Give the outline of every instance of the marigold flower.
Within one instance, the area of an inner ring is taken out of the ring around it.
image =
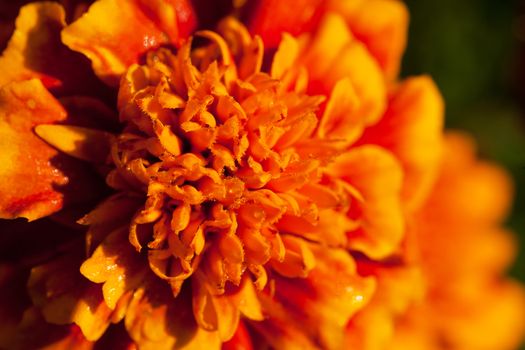
[[[69,15],[59,3],[35,2],[21,8],[14,33],[0,61],[8,69],[0,75],[0,131],[1,157],[0,216],[5,245],[9,251],[0,267],[1,301],[16,300],[1,310],[0,345],[7,348],[246,349],[261,347],[300,349],[379,349],[403,344],[404,334],[419,336],[421,330],[408,328],[413,313],[419,314],[419,302],[431,309],[436,307],[433,286],[450,267],[432,249],[446,250],[450,240],[440,241],[425,213],[439,192],[437,179],[443,158],[442,100],[430,77],[416,77],[397,82],[400,57],[404,48],[408,15],[403,5],[395,0],[353,1],[301,0],[300,15],[288,21],[289,3],[270,0],[220,2],[219,17],[201,11],[213,2],[181,0],[99,0],[88,6],[68,0]],[[432,319],[432,330],[458,345],[468,335],[454,316]],[[519,319],[521,312],[505,313],[506,307],[520,303],[521,287],[515,286],[511,296],[493,309],[511,321]],[[492,345],[514,345],[518,340],[503,332]],[[454,290],[443,299],[451,309],[463,299]],[[425,333],[425,341],[438,345],[441,338]],[[450,195],[441,205],[445,208],[459,199]],[[476,266],[477,247],[466,258]],[[471,277],[470,269],[456,278],[461,282]],[[486,270],[490,277],[501,274],[500,268]]]

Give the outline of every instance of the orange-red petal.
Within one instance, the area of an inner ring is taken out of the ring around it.
[[[299,0],[294,2],[277,0],[259,0],[247,6],[251,14],[249,21],[249,28],[252,33],[260,35],[264,42],[266,47],[275,47],[279,44],[282,34],[286,32],[296,35],[312,29],[319,17],[323,8],[323,0]]]
[[[34,135],[32,130],[35,125],[60,121],[66,119],[66,113],[60,105],[44,87],[38,79],[24,82],[8,84],[0,90],[0,147],[2,151],[0,155],[0,173],[2,180],[2,184],[0,188],[0,218],[7,218],[23,217],[34,220],[60,210],[63,203],[63,194],[59,192],[58,188],[67,184],[68,179],[52,162],[53,158],[57,157],[58,152]]]

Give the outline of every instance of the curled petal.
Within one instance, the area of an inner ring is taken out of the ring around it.
[[[195,342],[202,344],[206,343],[212,348],[218,347],[218,338],[212,333],[215,337],[208,339],[202,334],[194,320],[191,308],[186,302],[191,296],[183,290],[182,294],[177,298],[173,298],[172,292],[165,284],[148,278],[144,282],[143,287],[138,289],[134,293],[125,317],[125,326],[130,336],[140,349],[153,350],[161,349],[166,350],[173,349],[175,345],[179,347],[195,348]]]
[[[222,341],[230,340],[238,326],[240,314],[234,303],[234,299],[226,295],[212,295],[208,289],[207,284],[208,282],[199,277],[192,280],[193,294],[193,309],[196,321],[204,330],[211,331],[217,331]]]
[[[332,91],[324,112],[321,118],[317,131],[318,137],[324,139],[332,140],[337,142],[339,147],[344,148],[352,143],[362,134],[365,124],[365,120],[356,112],[360,102],[356,95],[350,79],[346,78],[337,82]]]

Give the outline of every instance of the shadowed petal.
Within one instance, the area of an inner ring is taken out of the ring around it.
[[[6,49],[0,58],[0,64],[3,68],[0,77],[0,86],[13,81],[19,81],[34,78],[41,79],[45,86],[61,94],[79,92],[97,95],[101,90],[97,91],[99,85],[101,85],[91,71],[88,60],[81,55],[72,51],[61,43],[60,32],[65,25],[65,13],[61,5],[53,2],[41,2],[25,5],[21,10],[16,22],[16,29]]]

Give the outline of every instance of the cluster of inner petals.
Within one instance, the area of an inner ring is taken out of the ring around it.
[[[244,276],[249,276],[259,290],[263,289],[272,273],[293,277],[305,277],[316,263],[306,240],[322,241],[323,237],[312,237],[319,222],[319,210],[328,208],[346,214],[350,201],[349,191],[340,179],[332,179],[322,171],[331,156],[318,156],[315,132],[318,125],[317,112],[325,97],[306,95],[301,79],[297,79],[293,87],[262,71],[264,47],[259,37],[252,38],[241,24],[232,19],[226,19],[219,26],[218,33],[202,30],[177,50],[162,48],[148,54],[143,65],[131,66],[122,80],[119,92],[119,113],[125,128],[112,145],[111,156],[115,167],[108,175],[107,181],[113,188],[145,194],[145,204],[131,220],[129,235],[130,243],[139,251],[147,251],[150,270],[170,284],[174,295],[178,294],[184,281],[191,276],[206,283],[215,295],[224,294],[228,282],[239,286]],[[311,228],[311,232],[294,233],[294,225]]]

